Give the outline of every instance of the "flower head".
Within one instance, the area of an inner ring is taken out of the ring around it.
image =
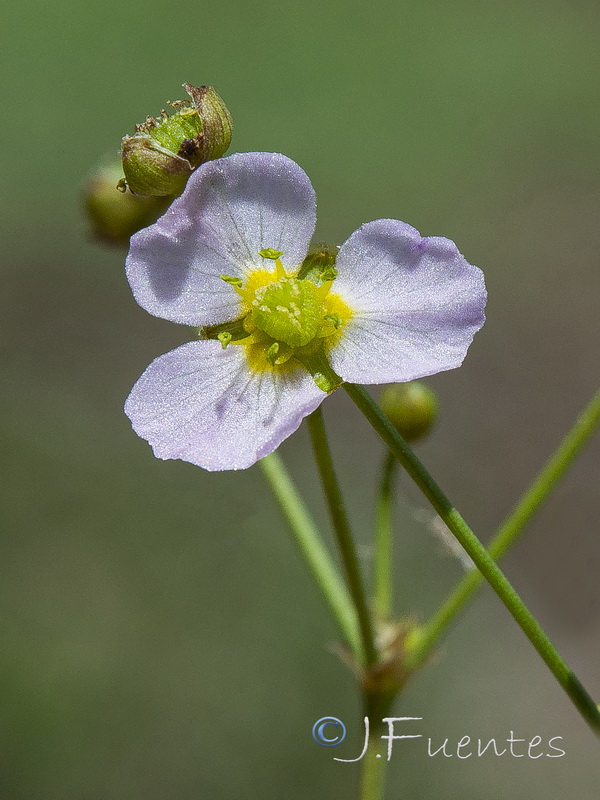
[[[182,459],[210,470],[246,468],[275,449],[343,381],[370,384],[407,381],[459,366],[476,331],[483,325],[486,295],[481,270],[467,263],[452,241],[438,237],[422,238],[414,228],[396,220],[379,220],[361,226],[340,248],[335,260],[326,252],[307,255],[315,226],[315,192],[300,166],[279,153],[243,153],[205,163],[190,178],[184,192],[155,224],[133,236],[126,269],[137,302],[150,313],[168,320],[201,328],[201,340],[186,344],[152,362],[135,385],[124,407],[135,431],[152,445],[156,456],[166,459]]]

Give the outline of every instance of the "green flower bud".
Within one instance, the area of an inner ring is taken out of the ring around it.
[[[148,117],[144,123],[136,126],[134,134],[123,138],[122,145],[122,160],[126,186],[136,195],[149,196],[180,195],[192,171],[205,162],[222,156],[230,145],[232,133],[232,122],[231,117],[223,101],[212,87],[204,86],[198,88],[183,84],[191,99],[170,103],[175,112],[170,115],[163,110],[159,118]]]
[[[438,405],[436,396],[430,388],[421,382],[416,381],[402,384],[396,384],[386,387],[380,395],[380,405],[385,414],[403,437],[410,442],[420,439],[430,431],[437,419]]]
[[[100,167],[89,180],[84,190],[84,201],[86,212],[91,224],[94,235],[105,242],[116,245],[128,246],[130,235],[151,224],[162,215],[172,200],[172,197],[142,197],[129,193],[125,194],[116,187],[123,179],[122,166],[118,163]]]

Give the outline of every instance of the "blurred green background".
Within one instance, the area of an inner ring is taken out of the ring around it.
[[[420,451],[426,463],[481,536],[487,539],[596,387],[598,376],[599,227],[600,9],[593,1],[503,2],[488,0],[372,2],[137,2],[5,2],[0,56],[4,85],[2,220],[2,406],[3,499],[1,604],[0,797],[4,800],[248,800],[356,797],[357,766],[331,760],[358,754],[360,713],[350,673],[327,648],[336,635],[258,471],[210,475],[185,463],[156,461],[122,415],[122,400],[150,360],[188,338],[188,331],[146,315],[134,302],[123,274],[123,254],[92,242],[80,209],[81,189],[97,161],[117,153],[121,136],[172,99],[183,97],[182,81],[214,84],[235,116],[234,149],[283,151],[305,167],[318,193],[320,238],[341,243],[360,223],[383,216],[404,219],[428,235],[448,235],[486,274],[490,296],[487,325],[477,337],[463,368],[430,380],[442,399],[441,425]],[[425,718],[420,731],[440,744],[444,738],[562,736],[565,758],[428,758],[422,739],[397,746],[391,766],[388,798],[490,800],[598,797],[598,745],[500,603],[486,590],[450,634],[438,658],[408,687],[397,713]],[[599,441],[594,441],[505,563],[509,575],[585,684],[600,698]],[[397,611],[423,616],[436,608],[462,570],[429,530],[424,502],[404,479],[398,504]],[[340,392],[325,404],[334,447],[368,569],[372,496],[382,447]],[[302,430],[281,448],[324,528],[328,525],[305,434]],[[350,730],[349,740],[332,753],[311,741],[311,724],[326,714],[342,718]]]

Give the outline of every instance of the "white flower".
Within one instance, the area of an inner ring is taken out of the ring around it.
[[[407,381],[459,366],[474,335],[484,322],[485,290],[481,270],[467,263],[452,241],[438,237],[422,238],[414,228],[395,220],[378,220],[362,226],[340,247],[334,270],[319,276],[301,269],[315,228],[315,194],[307,176],[295,162],[280,154],[244,153],[206,163],[193,173],[183,194],[155,224],[133,236],[126,267],[135,298],[149,313],[179,323],[203,328],[207,338],[184,345],[156,359],[136,383],[124,407],[136,432],[152,444],[156,456],[166,459],[182,459],[210,470],[246,468],[278,447],[342,380],[367,384]]]

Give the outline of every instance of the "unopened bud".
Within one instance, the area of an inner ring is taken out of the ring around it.
[[[84,190],[84,200],[86,212],[91,224],[94,235],[105,242],[126,247],[132,234],[156,221],[164,212],[173,198],[153,197],[143,197],[119,191],[118,184],[124,177],[119,163],[100,167],[89,180]]]
[[[380,395],[380,406],[399,433],[409,442],[415,441],[428,434],[437,419],[438,405],[436,396],[432,390],[423,383],[416,381],[408,383],[396,384],[386,387]]]
[[[205,162],[222,156],[230,145],[232,133],[232,122],[231,117],[223,101],[212,87],[204,86],[196,88],[187,83],[183,85],[192,100],[178,101],[170,104],[175,111],[170,116],[164,109],[158,118],[148,117],[144,123],[137,125],[133,135],[124,137],[122,143],[122,161],[126,184],[133,194],[145,196],[177,196],[182,192],[192,171]]]

